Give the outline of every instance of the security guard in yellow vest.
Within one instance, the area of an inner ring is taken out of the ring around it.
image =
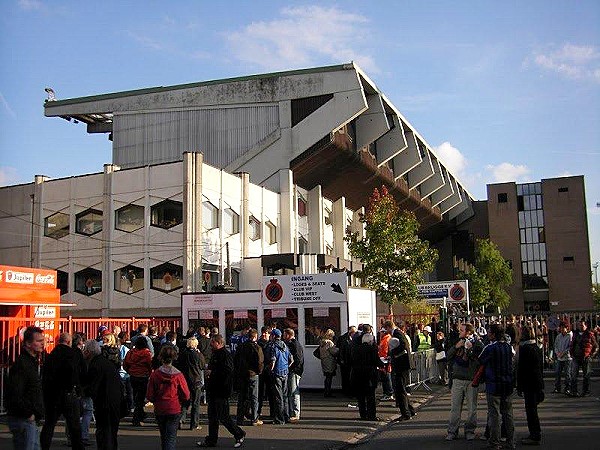
[[[422,351],[427,350],[431,348],[431,327],[429,326],[425,326],[422,332],[418,334],[419,344],[417,350],[418,351]]]

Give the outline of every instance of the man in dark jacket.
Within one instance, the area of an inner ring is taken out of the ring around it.
[[[37,327],[26,327],[23,338],[23,349],[10,370],[6,392],[6,396],[8,415],[8,425],[13,437],[14,450],[22,450],[39,448],[40,438],[37,425],[43,417],[44,409],[43,405],[42,384],[38,371],[39,367],[38,359],[44,349],[44,338],[43,331]]]
[[[341,335],[337,345],[339,349],[338,355],[341,377],[342,392],[346,395],[351,396],[350,379],[352,361],[351,355],[352,351],[353,337],[357,330],[355,326],[350,326],[347,332]]]
[[[517,371],[517,390],[519,395],[524,397],[529,436],[521,440],[522,445],[540,445],[541,437],[541,430],[538,412],[538,404],[544,399],[543,360],[542,350],[537,344],[535,339],[536,335],[532,324],[526,324],[521,329],[521,340],[519,344]]]
[[[235,448],[240,447],[244,441],[246,433],[238,426],[234,422],[230,417],[229,398],[231,396],[233,388],[233,374],[234,370],[233,359],[231,355],[225,347],[225,342],[223,336],[219,334],[216,334],[211,337],[211,343],[212,355],[206,373],[206,387],[208,399],[208,406],[209,432],[204,441],[197,442],[198,447],[215,447],[218,440],[219,423],[223,425],[235,438]]]
[[[190,430],[200,429],[199,422],[200,412],[200,397],[204,384],[204,377],[203,375],[206,362],[202,353],[197,349],[198,343],[197,338],[192,336],[187,341],[186,347],[180,353],[175,365],[183,374],[188,386],[190,393],[191,412],[190,421]],[[182,427],[187,413],[187,404],[182,409],[182,415],[180,419],[180,427]]]
[[[258,412],[259,374],[263,371],[264,365],[264,357],[262,349],[257,343],[258,333],[256,329],[250,329],[246,334],[248,339],[238,346],[235,357],[236,365],[236,372],[239,378],[239,388],[237,410],[237,424],[241,425],[248,410],[253,426],[260,426],[263,422],[259,419]]]
[[[85,387],[87,393],[93,400],[96,423],[96,443],[98,449],[111,450],[118,448],[117,436],[121,414],[121,402],[124,401],[119,373],[115,365],[101,355],[101,350],[97,342],[93,340],[87,340],[84,346],[83,353],[89,364]]]
[[[490,343],[485,347],[478,359],[481,364],[485,366],[485,378],[488,413],[488,424],[490,432],[489,446],[493,448],[501,448],[500,435],[500,415],[506,429],[507,437],[506,446],[514,447],[514,427],[512,401],[514,387],[513,372],[513,348],[505,340],[505,329],[499,324],[491,324],[488,334]]]
[[[81,410],[80,406],[81,400],[81,379],[85,372],[85,367],[81,352],[71,347],[71,335],[67,333],[61,333],[58,339],[58,344],[47,357],[44,363],[42,376],[45,410],[45,420],[40,437],[42,450],[50,449],[56,424],[60,416],[64,415],[68,431],[71,438],[71,445],[73,449],[83,450],[84,448],[81,437],[81,426],[80,422]]]
[[[288,417],[290,422],[297,422],[300,418],[300,394],[299,385],[304,369],[304,358],[302,345],[296,340],[294,330],[290,328],[286,328],[283,332],[283,339],[288,347],[293,360],[293,362],[289,368],[287,384],[288,402]]]
[[[392,367],[392,373],[394,380],[393,384],[395,392],[396,403],[400,410],[402,420],[410,420],[415,414],[414,409],[408,400],[408,395],[406,389],[410,381],[411,359],[411,347],[410,342],[406,334],[406,328],[404,320],[398,323],[398,327],[395,327],[392,321],[389,320],[384,323],[384,327],[388,333],[392,336],[388,345],[389,349],[389,356]]]

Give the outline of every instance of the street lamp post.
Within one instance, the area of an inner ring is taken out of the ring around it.
[[[600,262],[596,261],[592,266],[592,267],[594,270],[595,280],[595,284],[598,285],[598,267]]]

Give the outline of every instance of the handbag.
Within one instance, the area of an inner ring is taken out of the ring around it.
[[[436,361],[438,361],[442,360],[446,358],[446,353],[443,349],[442,351],[436,353]]]
[[[320,347],[316,347],[314,351],[313,352],[313,356],[318,359],[320,360],[321,359],[320,352]]]

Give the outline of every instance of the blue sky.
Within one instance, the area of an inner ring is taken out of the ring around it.
[[[600,261],[600,129],[600,3],[596,1],[388,1],[290,2],[288,6],[282,1],[170,1],[105,1],[92,3],[79,1],[3,0],[0,6],[0,185],[30,182],[36,173],[57,177],[102,171],[102,165],[111,161],[111,145],[105,135],[88,135],[83,125],[43,116],[44,87],[51,86],[59,99],[141,88],[356,61],[418,131],[477,199],[485,199],[485,184],[503,181],[525,182],[566,175],[585,175],[592,261]]]

